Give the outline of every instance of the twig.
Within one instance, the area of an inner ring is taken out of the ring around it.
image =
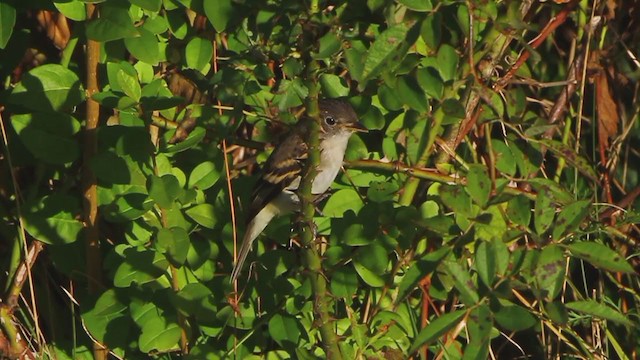
[[[12,285],[6,297],[6,304],[12,309],[17,307],[19,298],[24,284],[29,275],[31,269],[43,247],[43,243],[37,240],[34,240],[31,245],[25,258],[19,267],[14,277]]]
[[[529,47],[532,49],[539,47],[554,30],[566,21],[568,16],[578,3],[578,0],[573,0],[565,6],[557,15],[550,20],[545,27],[533,40],[529,42]],[[514,64],[509,70],[493,87],[494,91],[499,92],[506,86],[517,71],[526,61],[530,57],[531,53],[529,49],[525,48]]]
[[[563,90],[555,103],[549,113],[548,123],[551,124],[556,123],[559,119],[563,117],[567,109],[567,105],[570,98],[572,97],[576,90],[577,86],[581,79],[581,72],[577,71],[582,69],[584,58],[584,53],[580,52],[576,57],[570,67],[567,78],[567,86]],[[547,130],[544,134],[544,138],[550,138],[553,136],[554,128]]]

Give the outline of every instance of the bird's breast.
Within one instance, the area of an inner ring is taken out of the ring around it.
[[[349,132],[341,132],[326,139],[323,139],[320,144],[321,152],[320,164],[318,168],[318,173],[312,185],[312,194],[321,194],[327,191],[337,175],[342,165],[349,138],[352,134]]]

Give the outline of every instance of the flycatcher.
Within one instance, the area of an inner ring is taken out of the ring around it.
[[[274,217],[280,215],[300,210],[300,201],[296,192],[300,183],[304,162],[308,157],[308,147],[305,141],[310,130],[309,123],[312,119],[303,117],[271,154],[253,191],[248,213],[246,229],[231,276],[231,282],[236,281],[254,241]],[[320,161],[315,178],[312,184],[312,194],[317,195],[325,193],[336,177],[342,165],[349,138],[354,133],[359,131],[366,132],[366,128],[358,122],[357,116],[350,104],[343,100],[329,99],[319,100],[319,106],[321,121],[321,126],[319,135]]]

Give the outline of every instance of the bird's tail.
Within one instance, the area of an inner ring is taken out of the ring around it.
[[[247,257],[252,248],[252,243],[264,229],[273,217],[277,215],[277,211],[273,208],[272,210],[273,204],[269,204],[259,212],[248,224],[240,247],[238,251],[238,256],[233,269],[230,280],[232,283],[237,279]]]

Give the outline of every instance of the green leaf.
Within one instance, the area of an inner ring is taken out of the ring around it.
[[[230,18],[232,18],[234,11],[233,6],[231,0],[209,0],[203,2],[204,11],[207,18],[218,33],[225,31],[229,22]]]
[[[16,11],[14,7],[6,2],[2,1],[0,4],[0,49],[4,49],[12,35],[16,19]]]
[[[494,317],[498,324],[508,330],[515,331],[521,331],[530,328],[536,324],[536,318],[529,312],[525,309],[517,305],[506,302],[502,304],[497,311],[494,311]]]
[[[150,321],[146,322],[142,328],[142,331],[138,340],[138,346],[142,352],[147,353],[152,351],[167,352],[167,351],[179,348],[178,343],[181,336],[181,327],[174,321],[168,321],[161,317],[153,317]]]
[[[338,226],[338,223],[334,223],[332,234],[336,233],[335,234],[339,240],[340,243],[349,246],[362,246],[370,244],[374,241],[373,237],[368,233],[366,232],[363,224],[355,222],[349,224],[350,217],[349,219],[345,219],[348,225],[344,226]],[[339,224],[341,225],[345,223],[344,222]]]
[[[367,198],[371,201],[379,203],[386,201],[390,201],[394,198],[396,193],[399,189],[398,183],[394,182],[386,182],[372,181],[370,186],[367,190]]]
[[[523,195],[519,195],[509,200],[507,205],[506,214],[509,219],[515,223],[524,227],[528,227],[531,219],[530,200]]]
[[[489,206],[484,212],[474,218],[476,231],[475,236],[478,239],[488,240],[495,239],[502,239],[507,231],[507,224],[503,216],[503,212],[500,205]]]
[[[276,342],[282,346],[287,346],[296,345],[300,339],[302,333],[298,321],[293,317],[288,315],[284,315],[277,313],[269,320],[268,327],[269,333]]]
[[[212,303],[213,297],[211,290],[201,283],[191,283],[186,285],[173,297],[171,299],[178,309],[185,314],[194,315],[203,320],[215,318],[217,311],[216,306]]]
[[[332,74],[322,74],[320,77],[320,84],[322,88],[322,92],[328,97],[331,98],[344,97],[349,95],[349,88],[346,81],[342,78],[336,75]]]
[[[48,244],[67,244],[77,241],[81,232],[84,228],[83,223],[76,219],[80,212],[80,207],[79,200],[72,196],[62,193],[55,193],[32,201],[25,203],[24,223],[26,231],[34,238]]]
[[[187,67],[200,71],[202,74],[206,75],[211,67],[211,59],[213,55],[213,46],[210,40],[207,40],[199,37],[195,37],[190,40],[185,49],[185,58]]]
[[[453,328],[460,322],[467,312],[466,310],[457,310],[440,316],[434,320],[431,320],[427,326],[421,330],[415,339],[408,352],[413,353],[419,348],[425,344],[428,344],[436,340]]]
[[[453,185],[444,184],[439,187],[438,191],[442,201],[446,206],[450,208],[455,212],[463,216],[467,216],[471,214],[471,199],[462,187]]]
[[[434,69],[430,68],[421,68],[416,71],[417,80],[420,85],[429,96],[436,99],[442,99],[444,92],[444,85],[438,73]]]
[[[144,9],[148,10],[152,12],[158,12],[160,9],[162,4],[162,0],[130,0],[131,3],[136,5]]]
[[[450,80],[454,80],[456,77],[457,68],[460,57],[460,55],[456,52],[455,48],[447,44],[443,44],[438,51],[437,56],[438,70],[442,79],[446,82]]]
[[[464,119],[466,115],[464,107],[460,101],[456,99],[452,98],[446,98],[442,103],[441,108],[446,117],[451,119],[445,120],[449,123],[455,123],[459,120]]]
[[[477,246],[475,253],[475,266],[478,272],[479,277],[488,288],[492,289],[497,270],[497,250],[494,241],[480,241]]]
[[[328,59],[334,55],[340,50],[341,46],[341,42],[337,35],[333,32],[328,32],[320,38],[319,43],[319,49],[317,54],[313,54],[313,59]]]
[[[412,109],[420,113],[426,112],[429,108],[429,104],[425,94],[415,78],[408,75],[406,75],[399,78],[396,87],[397,94],[404,103]]]
[[[433,12],[423,20],[421,28],[421,37],[429,48],[430,49],[437,49],[441,42],[442,37],[443,21],[442,19],[443,17],[440,12]]]
[[[362,78],[362,74],[364,67],[364,60],[366,56],[365,49],[358,49],[351,47],[353,48],[347,48],[344,53],[347,65],[350,70],[351,75],[353,79],[359,82],[363,80]],[[353,43],[350,44],[353,45]]]
[[[86,20],[86,8],[84,3],[78,0],[74,0],[66,1],[62,0],[60,1],[54,1],[53,5],[66,17],[72,20],[77,21],[82,21]]]
[[[491,337],[491,331],[493,327],[493,321],[489,306],[485,304],[481,304],[481,305],[472,310],[467,320],[470,341],[464,350],[463,360],[483,360],[488,358],[489,344]]]
[[[100,42],[106,42],[119,39],[138,36],[139,34],[133,23],[125,3],[111,2],[115,5],[109,5],[112,3],[105,3],[105,6],[100,6],[100,17],[90,20],[86,26],[86,36],[90,39]]]
[[[517,164],[509,146],[504,142],[497,139],[492,139],[491,144],[495,155],[496,163],[496,168],[500,171],[508,175],[514,176],[517,168]]]
[[[547,229],[551,226],[555,217],[555,208],[552,195],[545,189],[541,190],[536,197],[534,215],[535,213],[535,227],[537,235],[543,235]]]
[[[354,295],[358,288],[358,280],[357,275],[353,269],[348,266],[341,267],[331,275],[330,289],[333,296],[349,299]]]
[[[157,305],[153,302],[144,302],[136,298],[129,304],[129,310],[132,320],[140,327],[144,326],[147,322],[151,321],[155,318],[158,318],[162,316],[163,311],[157,307]]]
[[[388,258],[386,249],[381,245],[374,243],[359,248],[354,256],[354,264],[361,265],[374,273],[378,275],[384,274],[388,264]]]
[[[7,100],[9,104],[19,106],[33,111],[50,113],[70,109],[77,105],[85,99],[84,91],[77,75],[72,71],[57,64],[46,64],[33,69],[23,76],[20,82],[15,86]]]
[[[398,287],[398,296],[397,298],[402,300],[408,296],[416,287],[419,282],[428,275],[432,274],[445,256],[449,254],[450,248],[444,246],[434,251],[426,254],[426,255],[419,259],[411,266],[407,270]]]
[[[598,177],[591,164],[588,160],[576,153],[574,149],[558,141],[545,139],[546,140],[540,140],[541,145],[542,144],[558,156],[565,159],[568,163],[572,165],[581,173],[586,176],[594,182],[598,182]]]
[[[178,227],[173,227],[170,229],[162,228],[158,231],[157,238],[157,246],[162,252],[167,254],[170,260],[175,264],[182,265],[186,260],[190,245],[189,235],[185,229]]]
[[[322,210],[324,216],[328,217],[341,218],[347,210],[351,210],[355,213],[358,213],[360,209],[364,206],[363,202],[358,193],[352,188],[338,190],[338,191],[331,195],[331,196]]]
[[[274,100],[278,105],[278,109],[283,110],[288,109],[292,107],[302,105],[302,100],[308,96],[309,92],[308,88],[305,85],[300,78],[297,78],[292,81],[288,80],[283,80],[281,81],[278,93],[274,98]]]
[[[375,40],[368,51],[364,64],[362,76],[364,80],[372,78],[394,57],[396,51],[401,48],[405,41],[406,36],[410,28],[409,24],[399,23],[388,28],[375,38]]]
[[[567,246],[573,256],[584,260],[601,269],[617,272],[634,273],[634,270],[628,262],[619,254],[603,244],[596,242],[576,242]]]
[[[117,197],[115,201],[105,207],[104,212],[105,217],[108,221],[117,222],[126,222],[140,218],[150,210],[153,206],[154,202],[147,194],[141,193],[129,193]]]
[[[542,164],[542,155],[540,152],[538,147],[534,147],[532,144],[519,141],[510,143],[510,149],[520,172],[520,176],[527,177],[539,171]]]
[[[421,12],[425,12],[429,11],[433,9],[433,7],[431,3],[431,0],[395,0],[399,3],[414,11]]]
[[[480,207],[484,208],[488,202],[491,192],[492,187],[491,180],[488,175],[486,167],[484,165],[476,164],[470,164],[467,176],[467,185],[465,188],[466,191],[471,197]]]
[[[141,97],[141,88],[138,79],[136,75],[132,75],[121,69],[117,72],[117,82],[120,88],[126,95],[134,100],[134,101],[139,102]]]
[[[133,283],[141,285],[154,281],[165,273],[169,265],[165,257],[155,251],[144,249],[127,248],[123,253],[124,261],[118,267],[115,272],[113,282],[116,287],[130,287]]]
[[[553,300],[561,291],[565,275],[566,262],[565,261],[564,251],[558,246],[553,244],[545,247],[542,251],[538,260],[537,266],[534,269],[537,285],[543,292],[543,296],[548,300]]]
[[[198,240],[193,240],[191,241],[187,256],[187,262],[191,269],[197,269],[201,267],[211,256],[212,250],[212,245],[210,241],[204,239]]]
[[[634,324],[623,314],[618,311],[618,310],[599,302],[589,299],[590,300],[570,302],[564,305],[569,309],[581,313],[589,315],[599,318],[612,321],[631,328]]]
[[[367,111],[360,119],[361,123],[369,130],[382,130],[385,126],[385,119],[381,111],[378,107],[374,106],[369,106]],[[387,138],[386,138],[383,140],[392,140]]]
[[[178,197],[182,189],[178,180],[176,177],[170,174],[166,174],[161,177],[154,176],[150,177],[148,182],[149,196],[161,207],[167,209],[172,207],[173,203]]]
[[[127,318],[127,306],[121,303],[119,299],[120,297],[118,293],[115,289],[107,289],[98,299],[91,309],[83,309],[82,317],[83,323],[94,338],[102,342],[104,342],[111,334],[116,333],[126,336],[128,332],[129,325],[135,325],[124,320]],[[120,325],[123,325],[120,332],[112,332],[111,327]]]
[[[396,111],[402,109],[403,102],[398,95],[397,91],[396,91],[384,83],[383,85],[378,88],[378,97],[382,106],[386,109],[390,111]]]
[[[217,165],[212,162],[207,161],[200,164],[194,168],[189,177],[188,184],[188,188],[194,188],[202,190],[206,190],[215,184],[218,180],[220,178],[221,172],[220,166]]]
[[[114,184],[131,184],[131,173],[126,159],[110,151],[104,151],[98,153],[89,160],[89,165],[95,176],[102,182]]]
[[[591,201],[585,200],[574,202],[563,207],[554,224],[553,233],[553,238],[558,239],[565,234],[574,231],[582,222],[588,214],[591,205]]]
[[[139,37],[128,37],[123,40],[127,49],[133,56],[139,60],[151,65],[157,65],[161,58],[157,36],[147,30],[141,28],[138,31],[140,35]]]
[[[198,224],[206,228],[214,228],[217,223],[214,206],[210,204],[200,204],[186,210],[185,213]]]
[[[206,133],[205,129],[201,127],[196,127],[188,136],[185,140],[175,144],[170,144],[165,147],[164,151],[168,153],[174,153],[183,151],[191,148],[199,144],[201,140],[205,137]],[[175,131],[169,131],[165,133],[165,137],[168,141],[175,133]]]
[[[376,288],[381,287],[385,285],[384,279],[370,270],[360,263],[354,262],[354,267],[356,271],[365,283],[372,287]]]
[[[456,262],[452,261],[445,261],[443,264],[447,274],[453,278],[454,284],[460,295],[462,302],[467,306],[472,306],[478,303],[479,299],[480,299],[475,285],[471,278],[469,271]]]
[[[180,97],[173,96],[170,90],[168,89],[164,79],[155,79],[143,87],[141,93],[142,97],[141,100],[142,106],[145,111],[156,110],[163,110],[172,108],[184,103],[185,99]]]
[[[31,114],[15,115],[11,117],[11,123],[23,143],[32,154],[38,159],[51,164],[64,164],[69,163],[75,160],[79,157],[80,151],[78,143],[72,136],[78,132],[80,128],[80,123],[76,119],[69,115],[62,113],[54,113],[48,114],[35,112]]]

